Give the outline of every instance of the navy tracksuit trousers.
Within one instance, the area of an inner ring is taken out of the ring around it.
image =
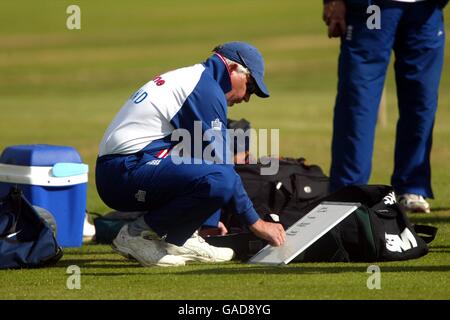
[[[165,240],[170,243],[181,245],[202,225],[213,220],[216,227],[220,216],[220,209],[226,205],[236,212],[242,214],[250,210],[254,211],[252,203],[247,199],[242,184],[237,182],[239,178],[232,165],[222,164],[175,164],[170,156],[160,159],[145,153],[139,153],[135,155],[116,155],[104,156],[97,159],[96,170],[96,179],[97,189],[102,200],[110,207],[122,211],[148,211],[144,216],[145,222],[157,233],[161,236],[166,236]],[[158,164],[153,163],[160,160]]]
[[[334,115],[334,125],[332,143],[332,162],[330,171],[331,191],[347,185],[367,184],[370,178],[376,121],[390,55],[393,49],[395,56],[395,77],[397,88],[399,115],[396,134],[394,168],[391,183],[398,194],[413,193],[432,198],[430,159],[433,127],[438,100],[438,92],[443,62],[443,56],[445,39],[442,10],[428,1],[414,3],[401,3],[397,2],[381,6],[381,29],[370,29],[366,25],[368,15],[365,10],[349,7],[347,11],[347,35],[342,38],[338,72],[339,80]]]

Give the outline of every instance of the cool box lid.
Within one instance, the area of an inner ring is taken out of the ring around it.
[[[61,146],[42,144],[35,144],[31,145],[20,145],[10,146],[4,149],[0,157],[0,163],[12,165],[25,166],[53,166],[54,164],[63,162],[68,163],[82,163],[81,158],[75,148],[68,146]]]

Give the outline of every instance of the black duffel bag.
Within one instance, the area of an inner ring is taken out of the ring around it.
[[[421,257],[429,253],[427,244],[435,238],[437,230],[435,227],[422,225],[413,225],[404,211],[398,204],[392,187],[383,185],[365,185],[363,186],[349,186],[327,196],[320,198],[298,211],[298,220],[306,214],[322,201],[347,202],[358,202],[362,205],[354,212],[293,260],[293,262],[343,262],[348,261],[359,262],[392,261],[412,259]],[[243,231],[236,232],[235,228],[229,235],[207,237],[206,241],[212,245],[229,247],[235,250],[238,259],[245,261],[251,257],[267,244],[264,240],[258,238],[248,231]],[[270,220],[270,216],[266,216],[266,220]],[[280,213],[280,218],[284,215]]]
[[[437,228],[430,226],[412,224],[403,208],[397,203],[395,192],[391,186],[381,185],[364,185],[362,186],[350,186],[343,188],[332,194],[323,198],[319,201],[358,202],[362,204],[357,210],[339,224],[336,228],[343,246],[348,254],[350,261],[392,261],[413,259],[426,255],[428,251],[427,243],[431,242],[436,236]]]
[[[292,158],[275,159],[279,162],[279,169],[277,173],[273,175],[261,175],[261,169],[268,166],[261,163],[270,163],[269,159],[264,159],[256,164],[239,164],[234,167],[241,178],[244,187],[256,210],[264,220],[268,215],[273,214],[278,215],[281,223],[286,228],[293,224],[301,217],[302,209],[306,207],[318,199],[328,194],[329,179],[318,165],[308,165],[304,158],[292,159]],[[245,223],[230,210],[224,207],[222,219],[229,230],[241,229]]]

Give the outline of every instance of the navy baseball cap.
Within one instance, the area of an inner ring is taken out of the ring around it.
[[[264,60],[261,54],[257,48],[245,42],[236,41],[222,44],[216,47],[213,51],[218,53],[229,59],[238,63],[245,67],[249,70],[257,85],[256,95],[260,97],[265,98],[270,96],[269,92],[263,80],[264,76]]]

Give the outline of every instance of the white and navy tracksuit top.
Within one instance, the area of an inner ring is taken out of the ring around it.
[[[201,121],[203,132],[215,126],[215,130],[221,130],[223,139],[227,141],[226,133],[227,121],[227,104],[225,93],[231,90],[231,83],[226,63],[220,55],[215,54],[202,64],[198,64],[168,72],[148,82],[129,98],[109,126],[100,144],[96,170],[96,182],[99,195],[107,205],[117,210],[127,211],[150,210],[145,217],[147,223],[157,232],[161,234],[170,233],[177,226],[194,221],[191,230],[198,223],[198,227],[214,214],[217,220],[220,208],[224,205],[233,205],[236,213],[242,215],[249,225],[253,224],[259,217],[245,191],[239,178],[231,164],[189,164],[175,165],[171,159],[170,150],[179,142],[171,140],[171,134],[176,129],[185,129],[193,133],[195,121]],[[205,184],[205,189],[196,193],[192,190]],[[176,200],[183,196],[184,200]],[[214,196],[214,191],[220,195]],[[178,239],[172,242],[182,242]],[[185,195],[191,191],[190,196]]]

